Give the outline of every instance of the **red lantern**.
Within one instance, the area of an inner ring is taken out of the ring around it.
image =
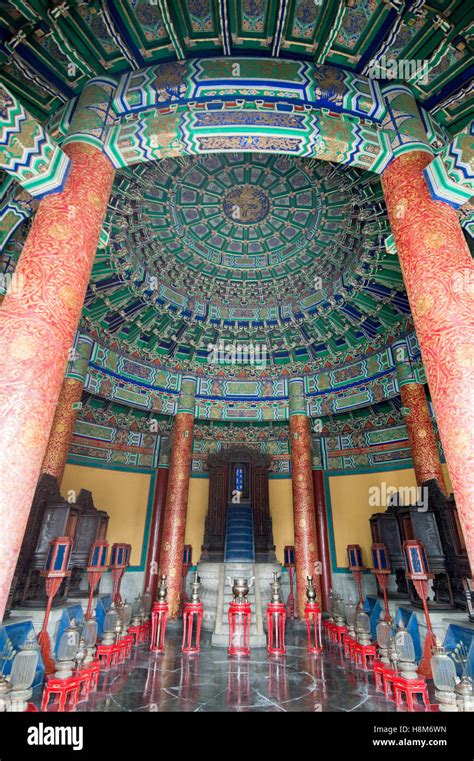
[[[163,653],[165,649],[165,638],[167,621],[168,607],[166,600],[167,593],[166,582],[166,576],[162,574],[158,591],[158,600],[154,603],[152,611],[152,629],[150,650],[159,653]]]
[[[122,601],[120,590],[121,581],[124,573],[130,561],[131,545],[124,543],[113,543],[111,551],[110,565],[109,567],[112,573],[113,589],[112,598],[116,605],[121,605]]]
[[[200,582],[196,571],[193,585],[192,600],[185,603],[183,618],[183,630],[182,653],[192,654],[200,652],[200,636],[203,614],[203,605],[199,599],[199,594]]]
[[[363,562],[362,550],[359,544],[347,545],[347,551],[349,563],[349,569],[352,573],[358,587],[359,599],[360,604],[363,605],[362,578],[362,574],[365,569]]]
[[[390,614],[387,595],[388,579],[391,572],[389,557],[387,549],[385,545],[381,543],[375,543],[371,545],[373,564],[372,572],[376,577],[378,583],[383,594],[385,610],[385,618],[388,622],[390,619]]]
[[[286,654],[285,639],[286,608],[280,597],[280,585],[278,573],[274,572],[274,581],[272,585],[272,598],[267,608],[268,653],[271,655],[282,655]]]
[[[86,615],[86,619],[91,618],[93,595],[96,587],[99,582],[102,575],[107,569],[107,560],[108,542],[104,540],[97,540],[92,543],[89,558],[89,562],[87,568],[87,576],[90,590],[87,610]]]
[[[73,540],[69,537],[57,537],[50,541],[44,569],[39,574],[45,578],[46,593],[48,600],[43,622],[42,628],[38,636],[38,642],[40,647],[46,674],[52,674],[55,670],[55,665],[51,655],[51,644],[47,629],[51,609],[53,600],[58,591],[63,579],[70,576],[69,565],[73,544]]]
[[[433,649],[435,645],[435,639],[431,624],[430,616],[427,601],[429,593],[429,580],[434,578],[434,574],[430,572],[427,558],[425,548],[422,542],[418,540],[406,540],[403,544],[403,549],[406,571],[406,578],[412,581],[416,591],[422,601],[427,627],[427,633],[424,645],[423,657],[419,665],[418,673],[428,678],[432,678],[431,666],[430,662]]]
[[[308,650],[309,654],[320,654],[322,650],[321,615],[321,610],[316,597],[316,591],[313,584],[312,576],[307,576],[307,587],[306,591],[307,601],[305,605],[305,617],[307,630]]]

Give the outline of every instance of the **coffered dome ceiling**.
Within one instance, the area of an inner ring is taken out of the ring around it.
[[[123,172],[117,177],[106,223],[109,238],[106,246],[98,251],[84,311],[84,324],[101,338],[145,358],[192,364],[207,362],[210,343],[242,341],[265,344],[269,364],[324,364],[328,359],[341,360],[387,342],[388,338],[408,326],[409,310],[397,259],[384,248],[389,231],[379,180],[376,176],[323,162],[259,154],[232,153],[185,159],[172,159]]]
[[[352,168],[308,159],[290,159],[266,154],[224,153],[217,155],[163,161],[118,171],[104,231],[93,270],[81,326],[104,344],[165,367],[204,370],[210,344],[238,341],[260,343],[267,349],[267,373],[297,372],[344,364],[383,345],[412,326],[396,252],[384,246],[390,233],[378,176]],[[459,0],[417,0],[409,3],[368,0],[316,3],[312,0],[173,0],[72,0],[66,3],[37,0],[12,0],[2,11],[0,22],[0,62],[5,83],[43,124],[61,112],[92,77],[116,76],[155,64],[204,56],[251,56],[292,58],[366,75],[371,61],[386,59],[426,61],[426,76],[412,78],[411,85],[418,101],[443,128],[457,134],[469,120],[471,41],[468,4]],[[25,223],[7,245],[3,270],[11,272],[28,228]],[[177,87],[171,66],[166,75],[170,92]],[[228,374],[247,372],[239,368],[225,368]]]

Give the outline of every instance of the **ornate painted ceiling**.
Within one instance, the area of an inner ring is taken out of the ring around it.
[[[428,61],[428,81],[413,81],[417,99],[456,133],[464,127],[468,119],[469,104],[465,96],[472,91],[471,71],[472,7],[464,0],[330,0],[164,0],[56,0],[10,0],[2,5],[2,18],[0,30],[0,62],[5,81],[33,114],[44,118],[80,91],[87,80],[98,75],[115,74],[169,60],[179,60],[210,54],[223,56],[253,54],[264,56],[300,58],[338,66],[365,74],[371,61],[384,55],[389,58]]]
[[[134,370],[141,379],[189,369],[200,375],[215,375],[219,380],[201,378],[200,387],[210,397],[201,403],[197,441],[210,438],[204,418],[214,416],[215,398],[232,399],[224,380],[271,377],[275,390],[283,377],[294,372],[306,374],[308,388],[323,393],[312,375],[329,369],[357,385],[378,361],[374,353],[413,327],[397,256],[393,247],[378,176],[355,168],[315,160],[254,153],[224,153],[205,156],[171,158],[118,170],[80,326],[104,347],[104,366],[123,363],[128,356],[141,363]],[[105,0],[54,2],[46,0],[12,0],[2,5],[0,23],[0,67],[6,85],[42,124],[55,122],[91,77],[122,74],[158,63],[202,57],[255,56],[303,60],[366,75],[374,59],[383,68],[390,59],[425,61],[427,76],[409,79],[417,100],[441,127],[456,135],[472,117],[472,8],[462,0],[347,0]],[[130,426],[127,456],[138,446],[134,463],[146,465],[156,457],[156,442],[132,438],[147,426],[150,412],[138,408],[143,404],[166,415],[166,404],[130,389],[118,396],[99,366],[89,380],[87,407],[83,425],[100,423],[91,418],[118,413],[109,430]],[[392,425],[396,442],[400,416],[392,380],[354,402],[354,410],[340,412],[336,400],[310,409],[324,421],[324,436],[330,437],[375,426],[382,431]],[[264,346],[265,364],[257,368],[225,364],[208,368],[210,346]],[[29,227],[28,220],[19,227],[3,251],[2,272],[12,272]],[[252,420],[279,420],[275,407],[256,417],[251,401],[241,414]],[[15,199],[31,213],[37,203],[23,190]],[[341,394],[333,376],[326,387]],[[331,461],[344,463],[344,454]]]
[[[378,177],[349,168],[340,169],[328,163],[260,154],[222,154],[192,159],[172,159],[126,171],[117,178],[106,225],[109,235],[107,245],[98,251],[83,315],[84,326],[101,340],[151,360],[156,358],[181,367],[208,363],[210,347],[223,344],[257,345],[264,350],[266,371],[278,365],[303,363],[314,367],[345,360],[387,343],[387,339],[409,326],[409,309],[397,260],[384,246],[389,231]]]

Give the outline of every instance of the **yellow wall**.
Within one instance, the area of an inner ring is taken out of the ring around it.
[[[272,520],[273,536],[276,549],[276,555],[279,562],[283,563],[284,559],[284,555],[283,551],[285,545],[294,545],[293,503],[292,496],[292,482],[290,477],[283,479],[269,479],[269,492],[270,512]]]
[[[131,565],[140,565],[141,560],[147,510],[149,498],[151,475],[147,474],[104,469],[71,464],[67,464],[61,486],[61,494],[67,498],[69,490],[75,490],[77,495],[82,487],[92,492],[95,506],[99,509],[105,510],[110,515],[107,538],[110,545],[116,542],[126,542],[132,545]]]
[[[371,536],[369,518],[373,513],[385,511],[385,506],[375,507],[369,504],[370,488],[376,486],[382,489],[385,482],[386,487],[417,486],[413,468],[399,470],[347,475],[329,476],[329,486],[337,563],[337,567],[347,567],[347,555],[346,548],[348,544],[360,544],[363,550],[365,562],[370,564],[370,556]],[[443,465],[444,475],[450,492],[451,486],[447,467]]]
[[[186,524],[185,543],[192,545],[193,551],[192,559],[194,564],[199,562],[204,535],[205,521],[208,508],[209,482],[209,478],[195,478],[191,477],[189,487],[187,515]]]

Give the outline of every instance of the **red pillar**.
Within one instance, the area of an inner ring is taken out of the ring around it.
[[[181,390],[173,427],[171,456],[160,560],[160,573],[166,575],[168,592],[167,597],[170,618],[177,618],[179,610],[182,565],[186,523],[187,505],[192,453],[194,418],[194,405],[196,389],[196,378],[183,375]]]
[[[444,202],[432,200],[422,173],[432,157],[424,152],[415,150],[396,157],[383,174],[382,182],[386,204],[431,394],[465,540],[472,571],[474,567],[474,405],[473,382],[474,318],[472,288],[474,265],[455,210]],[[467,284],[465,288],[459,287],[459,282]]]
[[[322,470],[312,470],[315,509],[318,552],[318,557],[322,566],[320,579],[321,599],[322,610],[327,610],[328,600],[332,585],[331,568],[331,562],[325,498],[324,485],[324,476]]]
[[[405,422],[407,429],[415,474],[418,486],[431,479],[436,479],[441,489],[447,494],[438,448],[424,388],[421,384],[414,383],[405,385],[400,388],[402,404],[405,411]]]
[[[55,476],[60,487],[78,412],[81,407],[81,401],[84,385],[87,375],[89,363],[94,343],[92,339],[87,336],[78,334],[71,352],[71,357],[58,400],[46,450],[41,469],[41,474],[46,473]]]
[[[436,437],[429,409],[424,387],[421,383],[417,382],[409,357],[408,347],[405,338],[392,343],[391,348],[396,368],[398,384],[402,402],[402,409],[407,430],[415,474],[418,486],[431,479],[436,479],[441,489],[447,493]]]
[[[148,590],[151,595],[152,601],[155,601],[159,574],[159,564],[164,518],[164,510],[166,502],[169,469],[164,467],[158,467],[151,524],[150,537],[148,547],[146,568],[144,586],[144,591]]]
[[[94,146],[71,142],[64,149],[72,160],[72,169],[63,192],[46,197],[39,205],[16,269],[22,288],[10,291],[4,298],[0,323],[0,452],[2,476],[0,480],[0,621],[3,614],[49,436],[70,350],[73,343],[112,186],[114,170],[109,160]]]
[[[289,414],[292,474],[293,509],[294,517],[295,553],[298,617],[304,620],[305,614],[307,575],[315,576],[319,583],[317,547],[317,538],[313,487],[309,422],[306,410],[303,381],[298,378],[289,380]]]

